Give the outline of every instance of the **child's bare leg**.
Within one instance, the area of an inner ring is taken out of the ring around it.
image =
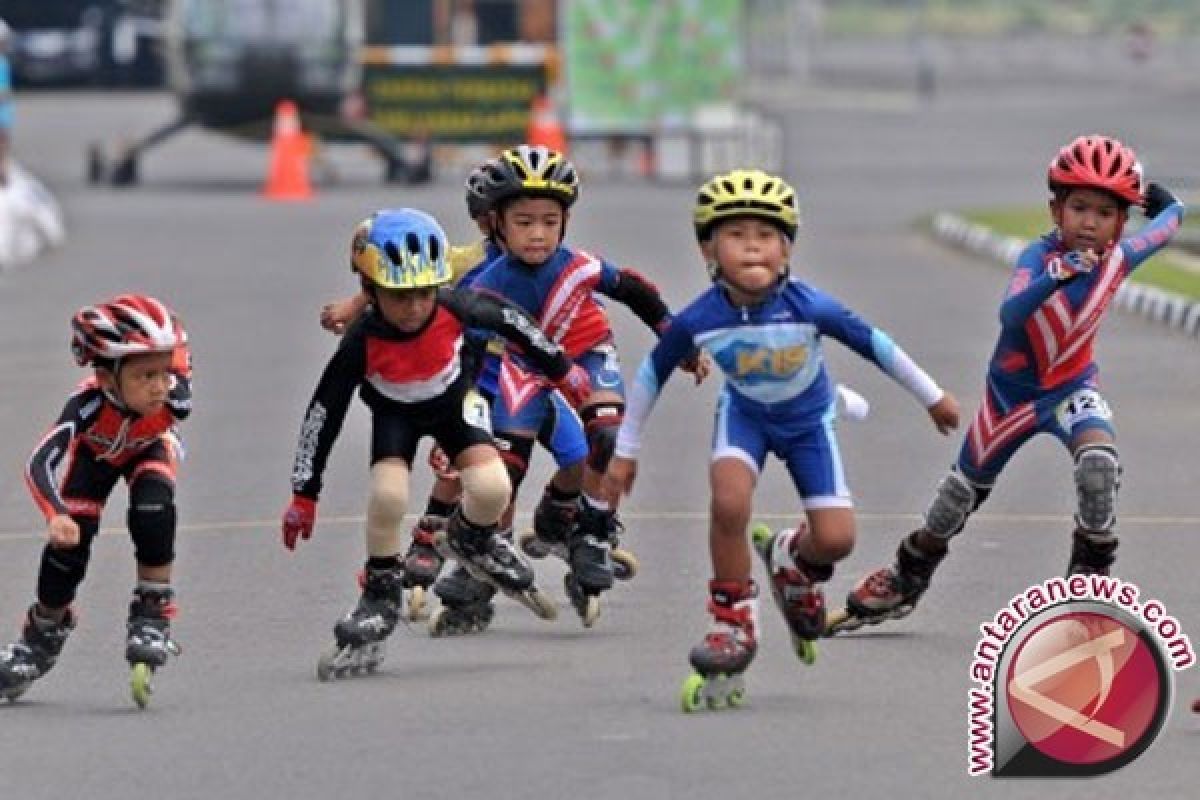
[[[712,463],[710,470],[711,501],[710,508],[710,534],[709,539],[714,581],[721,583],[747,583],[751,575],[751,553],[746,534],[752,511],[753,495],[758,475],[746,463],[736,458],[721,458]]]

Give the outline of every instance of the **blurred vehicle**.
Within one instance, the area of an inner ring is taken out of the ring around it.
[[[162,69],[158,40],[161,35],[157,0],[0,0],[0,15],[13,31],[9,56],[17,86],[115,85],[154,85],[162,82]]]
[[[406,180],[411,172],[398,141],[366,119],[359,92],[361,77],[359,53],[363,40],[364,20],[362,0],[168,0],[162,23],[168,85],[179,101],[179,114],[175,119],[136,142],[111,153],[95,144],[88,153],[89,181],[127,187],[138,181],[138,161],[144,152],[182,130],[194,126],[256,140],[268,139],[277,105],[285,99],[296,103],[306,130],[336,139],[359,141],[370,145],[385,159],[387,180]]]

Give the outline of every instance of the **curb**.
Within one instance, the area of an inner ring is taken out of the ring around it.
[[[1135,314],[1155,323],[1161,324],[1195,338],[1200,338],[1200,301],[1154,287],[1125,282],[1118,290],[1114,298],[1114,306],[1123,311]],[[1008,267],[1014,266],[1027,241],[1019,238],[997,234],[990,228],[970,222],[953,213],[939,212],[932,218],[932,232],[937,239]]]

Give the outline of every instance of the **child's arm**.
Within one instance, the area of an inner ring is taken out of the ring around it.
[[[1149,222],[1134,235],[1121,241],[1120,245],[1126,259],[1126,274],[1130,273],[1168,243],[1178,231],[1181,226],[1185,213],[1185,206],[1170,190],[1160,184],[1151,182],[1147,188],[1144,209]]]
[[[322,475],[334,443],[339,433],[355,389],[365,375],[366,347],[362,326],[353,326],[324,370],[305,413],[293,462],[292,477],[293,501],[285,513],[283,527],[284,546],[293,550],[298,538],[310,538],[316,520],[316,506],[322,486]]]
[[[34,501],[46,519],[48,526],[48,537],[53,547],[70,547],[78,543],[78,527],[70,517],[70,509],[59,491],[56,472],[62,460],[70,451],[76,437],[92,423],[102,407],[103,402],[96,402],[100,391],[86,387],[69,398],[55,424],[34,449],[27,462],[25,478],[27,486]]]
[[[1040,273],[1045,251],[1042,242],[1035,242],[1026,248],[1019,257],[999,310],[1000,323],[1006,328],[1023,327],[1033,313],[1063,284],[1090,268],[1076,256],[1074,262],[1069,256],[1066,260],[1060,257]]]
[[[655,284],[633,269],[616,267],[603,261],[600,280],[596,290],[626,305],[645,324],[661,337],[674,318]],[[702,383],[711,370],[711,359],[700,349],[694,348],[678,363],[682,370],[695,376],[696,385]]]
[[[511,302],[499,296],[466,288],[440,292],[439,299],[460,321],[464,327],[488,330],[499,334],[519,348],[524,356],[543,374],[552,380],[574,406],[582,403],[591,392],[586,370],[572,362],[559,345],[551,341],[526,312]]]
[[[596,287],[597,291],[625,305],[649,328],[661,335],[671,321],[671,314],[656,285],[636,271],[628,268],[618,268],[604,260]]]
[[[819,332],[832,336],[878,367],[915,397],[928,412],[938,430],[946,434],[958,425],[958,408],[956,399],[940,387],[933,378],[883,331],[870,325],[829,296],[818,293],[814,309]]]
[[[369,304],[370,300],[369,296],[365,291],[361,291],[355,295],[328,303],[323,306],[320,313],[320,323],[323,328],[331,332],[339,335],[343,333],[348,325],[360,316]]]
[[[677,319],[663,334],[657,345],[642,361],[627,394],[624,419],[618,431],[614,454],[604,478],[604,492],[609,503],[616,503],[622,495],[631,492],[636,476],[636,463],[641,444],[642,431],[666,382],[674,369],[695,350],[694,339],[686,324]]]

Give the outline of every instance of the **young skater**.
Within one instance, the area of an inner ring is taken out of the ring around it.
[[[439,537],[439,549],[457,559],[475,579],[501,589],[546,619],[555,616],[555,606],[535,587],[532,568],[495,529],[511,493],[508,478],[491,436],[487,404],[472,390],[472,375],[463,366],[464,333],[469,327],[492,330],[519,346],[532,364],[569,395],[585,396],[589,390],[586,375],[515,306],[468,290],[438,290],[450,281],[445,234],[434,218],[413,208],[379,211],[357,227],[352,243],[352,259],[372,298],[366,312],[349,327],[323,373],[306,412],[299,439],[292,474],[293,499],[282,520],[283,543],[289,549],[312,534],[324,468],[356,388],[372,414],[371,476],[366,528],[367,558],[360,601],[334,628],[335,645],[318,662],[318,676],[323,679],[377,666],[383,658],[382,642],[393,631],[401,613],[404,578],[399,526],[407,509],[409,474],[417,445],[422,437],[432,436],[458,471],[463,489],[462,498]]]
[[[936,488],[923,525],[900,541],[894,564],[870,573],[848,594],[845,611],[831,615],[831,633],[910,614],[947,553],[950,539],[963,529],[970,514],[985,501],[1010,458],[1037,433],[1050,433],[1070,452],[1077,501],[1067,573],[1108,573],[1116,555],[1116,502],[1121,473],[1110,406],[1099,392],[1092,344],[1113,296],[1132,271],[1167,243],[1180,227],[1185,209],[1170,191],[1154,182],[1144,187],[1143,168],[1132,150],[1112,137],[1096,135],[1078,137],[1059,151],[1048,168],[1049,208],[1056,229],[1028,246],[1018,260],[999,312],[1001,332],[988,368],[982,404],[966,434],[956,463]],[[1131,205],[1143,205],[1150,222],[1134,236],[1121,238]]]
[[[815,653],[812,642],[824,631],[825,607],[821,586],[852,548],[856,534],[853,506],[834,432],[837,393],[825,366],[822,337],[833,337],[878,366],[918,399],[942,434],[958,425],[957,404],[886,333],[867,324],[829,295],[789,275],[789,255],[799,222],[794,190],[783,179],[757,170],[739,169],[714,177],[699,190],[693,214],[694,228],[714,285],[677,316],[639,368],[604,484],[611,499],[632,490],[642,429],[662,388],[677,364],[698,346],[707,349],[727,379],[717,404],[710,477],[712,495],[709,543],[713,569],[708,606],[714,625],[688,657],[696,672],[683,685],[684,710],[741,702],[744,692],[741,675],[754,658],[757,646],[757,588],[751,577],[751,554],[746,534],[750,522],[755,484],[769,452],[785,462],[806,512],[798,527],[773,534],[757,529],[754,537],[766,562],[774,596],[791,631],[798,656],[811,663]]]
[[[128,530],[134,544],[138,577],[128,615],[126,657],[132,668],[131,687],[135,702],[144,708],[151,692],[150,675],[178,651],[169,626],[175,610],[172,580],[176,526],[175,483],[181,448],[175,426],[191,412],[190,363],[185,331],[174,313],[160,301],[144,295],[128,294],[79,310],[72,319],[72,353],[77,364],[93,371],[68,399],[61,415],[30,456],[25,477],[34,500],[47,520],[47,538],[37,579],[37,599],[27,612],[20,639],[0,653],[0,695],[14,700],[53,667],[77,619],[71,604],[86,571],[104,507],[117,482],[124,478],[129,490]]]

